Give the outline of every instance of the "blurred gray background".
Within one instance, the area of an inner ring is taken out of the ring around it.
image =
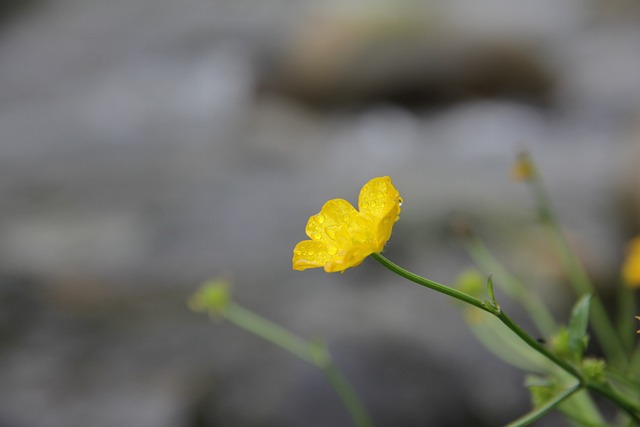
[[[309,338],[326,338],[337,364],[358,390],[379,426],[495,426],[508,422],[530,408],[523,375],[486,351],[467,330],[459,305],[392,275],[372,260],[342,274],[291,271],[292,248],[304,235],[305,222],[330,198],[343,197],[355,203],[360,186],[374,176],[390,175],[406,202],[385,254],[411,270],[448,284],[471,262],[450,227],[453,220],[465,217],[496,254],[547,298],[564,321],[572,297],[562,286],[558,267],[532,226],[534,214],[526,188],[510,179],[509,170],[518,151],[528,149],[537,161],[569,235],[605,295],[615,283],[624,243],[638,229],[640,136],[640,8],[635,1],[524,0],[450,1],[139,0],[28,0],[3,2],[0,8],[0,427],[69,427],[350,426],[348,415],[318,372],[288,354],[228,324],[218,324],[188,310],[184,300],[205,279],[223,275],[233,280],[235,300]],[[539,425],[565,425],[552,416]]]

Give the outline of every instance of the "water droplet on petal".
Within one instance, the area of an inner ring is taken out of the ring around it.
[[[333,246],[329,246],[327,252],[331,255],[335,255],[338,251],[337,247]]]
[[[320,215],[322,214],[318,215],[317,216],[317,221],[320,225],[321,224],[323,223],[325,219],[324,215]]]
[[[320,232],[316,231],[312,233],[311,237],[315,240],[320,240],[322,236]]]

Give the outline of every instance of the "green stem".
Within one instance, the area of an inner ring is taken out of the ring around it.
[[[612,401],[629,414],[635,421],[640,422],[640,408],[637,403],[631,402],[609,387],[599,383],[587,380],[575,367],[549,350],[528,334],[496,305],[489,304],[457,290],[414,274],[392,262],[380,254],[372,254],[373,258],[393,272],[424,287],[440,292],[493,314],[508,328],[533,349],[548,359],[562,369],[577,379],[580,386],[591,390]]]
[[[236,325],[282,348],[303,360],[311,364],[316,364],[309,343],[282,327],[265,318],[234,303],[229,303],[223,312],[224,317]]]
[[[633,291],[630,287],[623,283],[618,284],[617,318],[616,327],[617,325],[618,334],[625,349],[625,354],[632,354],[635,337],[636,324],[635,313],[635,296]]]
[[[508,316],[502,310],[499,313],[495,314],[498,319],[528,345],[551,361],[559,367],[579,380],[580,382],[584,381],[579,371],[570,364],[549,350],[528,334]]]
[[[374,253],[371,256],[384,266],[393,272],[411,281],[420,285],[444,294],[474,306],[480,309],[494,314],[492,309],[488,305],[488,304],[470,295],[455,289],[430,280],[415,274],[397,265],[379,253]]]
[[[420,285],[445,294],[474,306],[490,313],[497,317],[506,326],[532,348],[572,375],[580,379],[582,377],[577,370],[543,346],[535,339],[529,335],[518,325],[514,322],[500,309],[467,294],[445,285],[430,280],[410,272],[389,260],[381,254],[372,254],[373,258],[375,259],[391,271]]]
[[[633,380],[638,380],[640,377],[640,345],[638,345],[632,354],[630,363],[627,371]]]
[[[582,391],[574,394],[569,401],[564,402],[558,409],[566,416],[573,426],[580,427],[610,427],[603,418],[597,406],[595,405],[591,396],[583,386]]]
[[[362,427],[369,426],[369,427],[373,426],[368,414],[357,396],[347,381],[338,369],[333,364],[329,363],[320,368],[330,384],[342,401],[349,412],[356,425]]]
[[[577,383],[566,389],[549,400],[544,404],[507,425],[506,427],[521,427],[526,426],[537,420],[581,389],[580,383]]]
[[[596,297],[591,300],[590,315],[594,333],[601,344],[604,352],[612,365],[626,366],[628,362],[623,344],[618,337],[616,329],[610,320],[600,299]],[[557,226],[552,223],[546,224],[555,249],[568,276],[574,288],[576,295],[581,296],[587,294],[597,294],[582,266],[577,258],[573,253]]]
[[[542,181],[541,177],[533,166],[533,173],[528,182],[536,202],[541,223],[545,226],[554,249],[573,287],[574,291],[579,297],[586,294],[596,295],[596,291],[579,259],[568,243],[551,208],[551,202]],[[594,332],[599,341],[611,364],[626,366],[628,362],[623,345],[599,298],[594,298],[591,303],[590,314]],[[532,164],[533,160],[527,159]]]
[[[543,334],[548,336],[554,333],[556,329],[556,323],[548,309],[537,295],[529,290],[522,282],[513,275],[494,257],[483,243],[477,237],[470,236],[465,239],[467,249],[474,262],[481,268],[499,278],[497,282],[505,292],[522,305],[528,313],[535,325]]]
[[[497,282],[506,294],[518,302],[528,313],[534,324],[544,336],[551,336],[557,329],[556,323],[552,315],[538,295],[530,290],[524,283],[508,271],[473,233],[464,233],[466,247],[470,255],[476,264],[487,272],[492,272],[499,279]],[[571,404],[581,414],[588,417],[588,419],[602,421],[602,417],[589,395],[585,393],[579,393],[572,397]]]
[[[640,424],[640,415],[639,417],[640,407],[639,402],[630,400],[625,396],[617,392],[606,383],[589,382],[584,385],[592,391],[601,395],[602,396],[615,403],[627,413],[635,422]]]
[[[230,301],[220,313],[227,319],[236,325],[282,348],[319,369],[337,394],[350,414],[356,426],[361,427],[372,427],[373,425],[366,410],[345,378],[332,362],[329,354],[325,347],[313,342],[309,342],[297,336],[286,329],[267,319]]]

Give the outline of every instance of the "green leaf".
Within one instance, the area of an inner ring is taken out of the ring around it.
[[[471,330],[478,340],[490,351],[503,360],[511,365],[524,370],[543,373],[548,372],[549,362],[543,356],[521,340],[520,338],[502,324],[494,315],[469,307],[466,311],[468,324]]]
[[[589,312],[591,299],[591,295],[589,294],[583,296],[577,301],[572,310],[571,316],[568,329],[569,347],[578,360],[580,359],[587,345],[587,330],[589,318]]]

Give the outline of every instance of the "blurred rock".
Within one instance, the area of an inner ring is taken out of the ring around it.
[[[629,239],[634,236],[640,234],[640,167],[637,166],[640,164],[640,109],[630,124],[627,135],[627,146],[625,152],[625,161],[623,171],[619,178],[618,202],[622,218],[622,230],[625,239]]]
[[[527,253],[529,241],[521,235],[534,216],[525,190],[507,178],[516,150],[528,147],[538,160],[561,218],[586,254],[613,269],[620,225],[615,203],[621,169],[637,175],[637,157],[631,156],[625,127],[638,110],[640,84],[638,70],[639,26],[591,20],[592,6],[572,0],[491,0],[474,7],[465,0],[444,0],[451,14],[401,12],[327,13],[313,22],[298,11],[314,6],[307,0],[112,0],[57,0],[4,28],[0,52],[0,425],[12,427],[203,426],[207,406],[221,425],[302,424],[306,413],[318,413],[318,420],[344,419],[344,412],[318,373],[280,350],[234,328],[186,311],[185,298],[198,282],[212,275],[228,274],[237,285],[238,301],[307,337],[326,338],[338,362],[383,423],[433,422],[502,424],[529,409],[521,374],[486,352],[469,334],[457,309],[441,297],[405,283],[368,261],[343,275],[290,271],[291,247],[304,236],[305,221],[329,198],[342,197],[355,202],[359,186],[374,176],[392,175],[406,202],[387,255],[411,269],[447,284],[470,260],[444,233],[453,213],[470,213],[479,232],[510,267],[523,255],[532,269],[549,265]],[[365,105],[363,109],[340,108],[329,111],[302,107],[301,102],[339,107]],[[628,180],[625,198],[637,204],[637,178]],[[454,101],[450,108],[411,110],[389,102],[438,107]],[[415,405],[425,397],[437,400],[436,414]],[[255,100],[255,62],[265,95]],[[459,407],[470,410],[471,421],[460,418]],[[550,110],[533,106],[557,98]],[[554,281],[547,294],[559,301]]]
[[[390,102],[413,107],[437,105],[477,98],[509,98],[537,104],[546,104],[552,99],[555,76],[541,54],[532,43],[514,38],[485,36],[448,28],[445,16],[433,16],[402,4],[396,6],[357,8],[333,8],[316,14],[300,23],[289,35],[280,52],[272,61],[272,65],[262,75],[262,89],[268,92],[282,93],[307,103],[320,106],[360,106],[365,104]]]
[[[34,12],[39,8],[48,2],[45,0],[5,0],[0,3],[0,35],[4,29],[3,27],[11,24],[11,22],[20,18],[29,13]]]
[[[24,277],[3,274],[0,278],[0,355],[5,351],[10,352],[14,344],[20,341],[27,330],[32,326],[33,314],[42,310],[42,302],[38,299],[34,280]]]

